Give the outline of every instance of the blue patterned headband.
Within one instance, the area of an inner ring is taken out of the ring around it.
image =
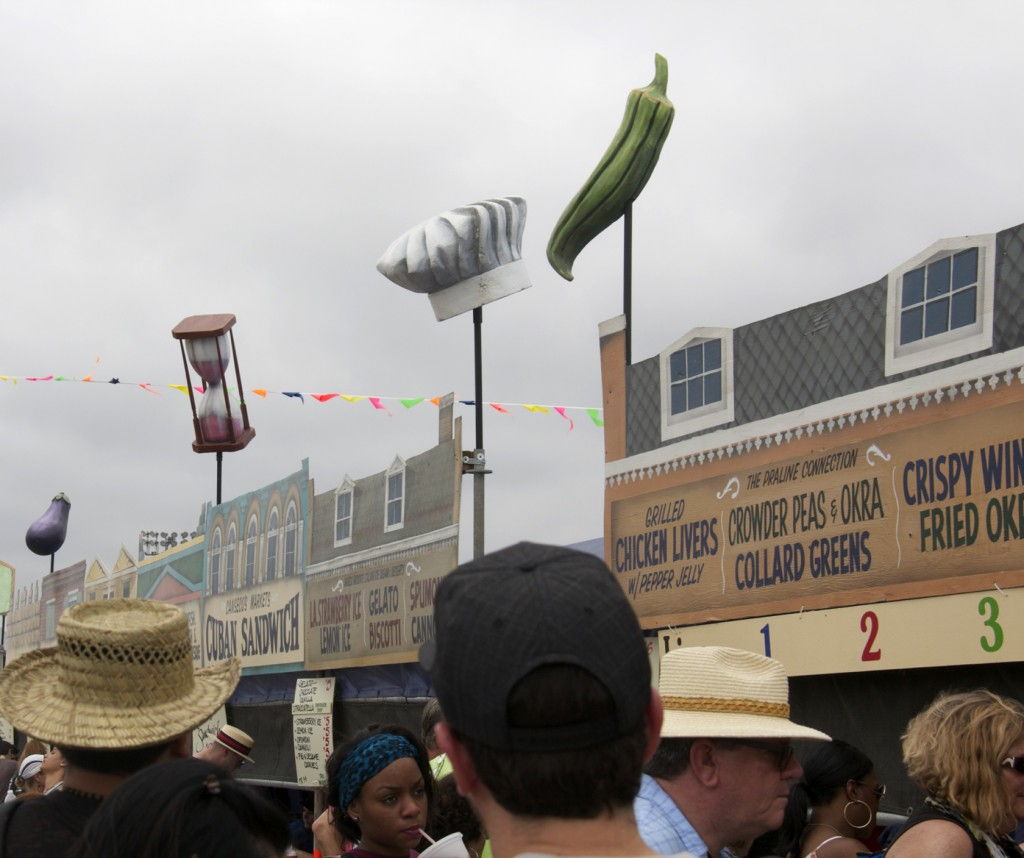
[[[408,757],[418,761],[419,757],[417,749],[407,738],[391,733],[377,733],[364,740],[346,755],[340,767],[336,782],[339,809],[343,812],[356,797],[365,783],[397,759]]]

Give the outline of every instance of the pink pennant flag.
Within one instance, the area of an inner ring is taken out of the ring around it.
[[[53,380],[54,376],[50,375],[45,377],[26,377],[25,381],[46,381]]]
[[[161,394],[152,388],[152,383],[139,383],[138,386],[142,389],[154,395],[161,396]]]
[[[505,407],[498,403],[492,403],[489,403],[493,409],[500,413],[507,414],[511,413]]]
[[[566,408],[561,406],[554,406],[554,411],[560,415],[564,419],[568,420],[569,424],[569,431],[573,431],[574,427],[574,423],[572,419],[566,413]]]
[[[336,393],[328,393],[326,394],[310,394],[312,398],[313,398],[320,402],[325,402],[340,395]]]
[[[369,401],[375,409],[384,411],[390,415],[390,413],[386,407],[381,403],[381,397],[368,397]]]

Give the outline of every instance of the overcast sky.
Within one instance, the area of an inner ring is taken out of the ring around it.
[[[24,532],[60,490],[72,499],[69,535],[57,565],[98,557],[109,567],[122,543],[134,553],[140,529],[191,529],[214,490],[214,459],[191,452],[191,422],[186,397],[160,386],[183,382],[180,356],[169,330],[188,314],[233,312],[245,387],[407,397],[473,393],[471,316],[436,323],[428,301],[383,279],[374,263],[395,237],[433,214],[489,196],[522,195],[530,205],[523,250],[534,288],[484,308],[484,399],[593,407],[601,402],[596,325],[621,312],[621,225],[614,225],[581,253],[570,285],[549,268],[544,251],[552,226],[618,129],[628,91],[651,81],[656,50],[667,57],[676,119],[652,179],[634,208],[634,360],[650,356],[694,326],[737,326],[871,283],[939,238],[998,230],[1024,220],[1024,111],[1020,110],[1022,6],[1019,2],[675,2],[572,0],[369,2],[60,2],[0,0],[0,375],[84,377],[153,383],[162,394],[102,384],[0,382],[0,558],[16,567],[20,585],[41,576],[49,562],[25,549]],[[602,531],[602,432],[577,414],[574,432],[558,416],[488,414],[488,548],[525,538],[562,543],[597,537]],[[387,468],[396,453],[409,457],[435,443],[437,410],[428,405],[377,413],[370,405],[247,397],[256,438],[245,452],[225,455],[225,499],[293,473],[307,455],[317,491]],[[464,482],[463,555],[471,551],[471,484]],[[461,406],[467,448],[473,447],[472,410]]]

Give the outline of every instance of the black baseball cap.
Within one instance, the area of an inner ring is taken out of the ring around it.
[[[593,555],[563,547],[523,542],[457,566],[440,584],[434,601],[435,637],[420,648],[420,663],[428,670],[446,721],[459,732],[496,750],[543,751],[568,750],[598,745],[640,730],[651,693],[651,671],[641,628],[624,592],[604,562]],[[560,727],[513,727],[507,721],[507,702],[514,686],[534,670],[545,665],[576,665],[605,686],[614,703],[614,714]]]

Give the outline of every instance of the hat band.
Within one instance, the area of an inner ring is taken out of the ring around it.
[[[704,697],[688,697],[662,696],[663,708],[675,710],[706,712],[735,713],[759,715],[785,718],[789,719],[790,709],[789,704],[781,703],[775,703],[750,699],[731,699]]]
[[[234,751],[242,755],[246,755],[251,751],[251,747],[243,743],[236,740],[222,731],[218,731],[216,738],[230,750]]]

